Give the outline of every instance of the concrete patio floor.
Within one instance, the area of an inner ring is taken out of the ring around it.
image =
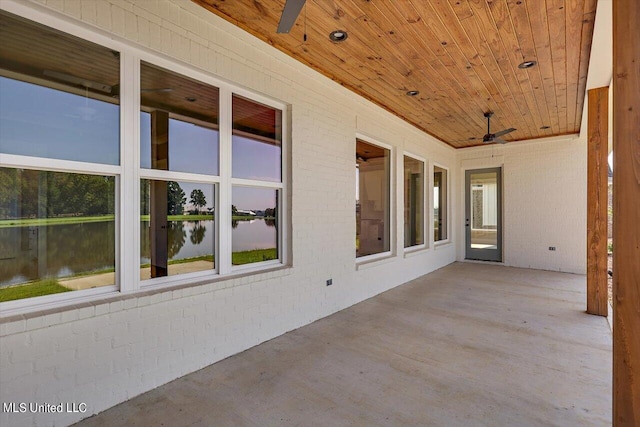
[[[470,263],[455,263],[321,320],[291,332],[139,396],[78,424],[82,426],[375,426],[423,425],[427,426],[603,426],[611,424],[611,367],[612,335],[606,319],[585,314],[585,276]]]

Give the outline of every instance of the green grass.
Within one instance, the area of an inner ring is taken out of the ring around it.
[[[214,258],[213,255],[204,255],[202,256],[195,257],[173,260],[169,260],[167,264],[171,265],[189,263],[191,262],[203,260],[205,261],[214,262]],[[152,265],[150,263],[140,264],[140,268],[148,268]]]
[[[66,292],[71,290],[59,284],[57,280],[53,279],[45,279],[25,284],[0,288],[0,302],[15,300],[34,297],[59,293]]]
[[[69,224],[94,222],[113,221],[116,217],[113,215],[104,215],[102,216],[69,217],[49,218],[41,218],[19,219],[0,220],[0,228],[34,226]]]
[[[271,248],[267,249],[261,249],[236,252],[232,252],[232,265],[239,265],[277,259],[277,252],[276,248]],[[211,255],[205,255],[203,256],[173,260],[168,261],[168,265],[183,264],[202,260],[212,262],[214,262],[214,257]],[[146,268],[150,267],[149,262],[140,266],[142,268]]]
[[[278,258],[276,248],[271,248],[267,249],[261,249],[245,251],[237,252],[232,252],[232,265],[241,265],[251,263],[273,260]]]
[[[215,220],[214,215],[210,214],[199,214],[197,215],[168,215],[167,218],[168,221],[187,221],[208,220]],[[140,217],[141,221],[150,221],[150,215],[141,215]]]

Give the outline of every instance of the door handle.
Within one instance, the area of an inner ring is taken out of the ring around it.
[[[469,219],[466,219],[466,223],[465,226],[468,227],[469,227],[470,223],[469,225]]]

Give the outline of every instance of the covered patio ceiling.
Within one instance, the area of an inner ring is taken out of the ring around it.
[[[503,137],[507,142],[578,133],[581,125],[597,0],[412,0],[394,1],[372,0],[308,0],[289,34],[275,32],[286,0],[192,0],[200,5],[434,136],[457,148],[482,145],[482,136],[487,132],[484,112],[493,111],[492,132],[511,127],[518,129]],[[330,41],[329,34],[335,30],[347,31],[349,37],[343,42]],[[528,69],[518,68],[524,61],[535,61],[536,65]],[[420,91],[416,96],[408,96],[407,91]]]

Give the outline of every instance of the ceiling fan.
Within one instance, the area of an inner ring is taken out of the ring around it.
[[[279,23],[277,30],[277,33],[289,33],[302,9],[306,1],[307,0],[286,0],[286,1]]]
[[[484,117],[487,118],[487,133],[483,137],[483,143],[490,143],[494,142],[502,144],[508,142],[500,138],[502,136],[512,132],[518,129],[510,128],[502,130],[493,134],[490,131],[490,119],[494,113],[490,111],[484,113]]]

